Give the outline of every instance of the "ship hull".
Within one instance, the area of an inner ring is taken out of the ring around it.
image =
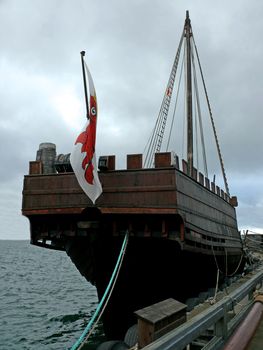
[[[240,263],[241,255],[230,255],[227,262],[225,256],[215,256],[211,254],[200,254],[184,250],[177,241],[161,238],[154,238],[130,237],[128,243],[120,273],[109,302],[103,314],[103,321],[105,333],[108,339],[123,339],[126,331],[132,325],[136,323],[134,312],[137,310],[168,298],[173,298],[184,303],[187,298],[196,297],[201,292],[205,291],[209,288],[215,288],[217,280],[217,268],[221,270],[221,278],[228,271],[232,273],[242,269],[242,264]],[[92,273],[92,282],[96,285],[99,299],[100,301],[106,289],[117,260],[118,255],[122,245],[123,237],[111,237],[105,236],[105,238],[95,239],[93,243],[85,238],[68,241],[66,245],[66,250],[73,262],[85,278],[90,282]],[[91,271],[92,265],[95,270]]]

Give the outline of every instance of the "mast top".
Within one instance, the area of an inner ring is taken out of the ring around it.
[[[191,27],[191,21],[189,16],[189,12],[187,9],[186,13],[185,26],[187,26]]]

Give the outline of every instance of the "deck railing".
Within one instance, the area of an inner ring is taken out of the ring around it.
[[[207,331],[212,329],[214,330],[210,340],[205,345],[202,349],[209,350],[222,349],[223,344],[224,345],[235,329],[246,316],[250,309],[253,303],[253,293],[257,287],[262,285],[263,277],[263,267],[251,278],[241,286],[218,302],[182,325],[143,348],[145,350],[177,350],[186,349],[188,345],[195,341],[199,337]],[[228,313],[233,312],[234,307],[239,303],[246,298],[247,297],[246,305],[242,307],[240,312],[230,318]]]

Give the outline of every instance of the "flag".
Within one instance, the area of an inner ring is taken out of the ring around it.
[[[85,62],[84,62],[86,73],[87,73],[89,89],[89,96],[88,119],[84,127],[79,135],[76,140],[72,151],[70,157],[70,162],[79,184],[83,190],[91,200],[94,204],[102,192],[102,187],[98,176],[97,169],[95,149],[96,139],[97,108],[96,94],[92,77],[87,66]]]

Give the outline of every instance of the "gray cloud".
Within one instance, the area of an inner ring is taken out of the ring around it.
[[[29,238],[27,220],[20,215],[23,174],[28,173],[28,161],[33,160],[40,142],[56,142],[58,153],[69,153],[78,131],[85,122],[85,113],[79,51],[87,50],[87,61],[94,79],[99,103],[99,116],[97,142],[97,154],[116,154],[118,167],[124,166],[126,153],[142,153],[157,116],[184,23],[185,10],[189,9],[196,42],[199,52],[231,190],[239,197],[238,219],[241,228],[262,228],[263,193],[260,189],[262,185],[263,158],[261,150],[262,130],[262,82],[263,74],[260,68],[263,46],[261,39],[263,28],[262,16],[263,6],[259,1],[251,0],[211,2],[207,0],[198,3],[193,0],[184,2],[137,0],[131,2],[101,0],[97,1],[86,0],[74,1],[9,0],[0,2],[0,40],[1,44],[0,63],[0,157],[1,223],[0,238]],[[208,138],[208,151],[214,147]],[[210,174],[218,172],[213,169]]]

